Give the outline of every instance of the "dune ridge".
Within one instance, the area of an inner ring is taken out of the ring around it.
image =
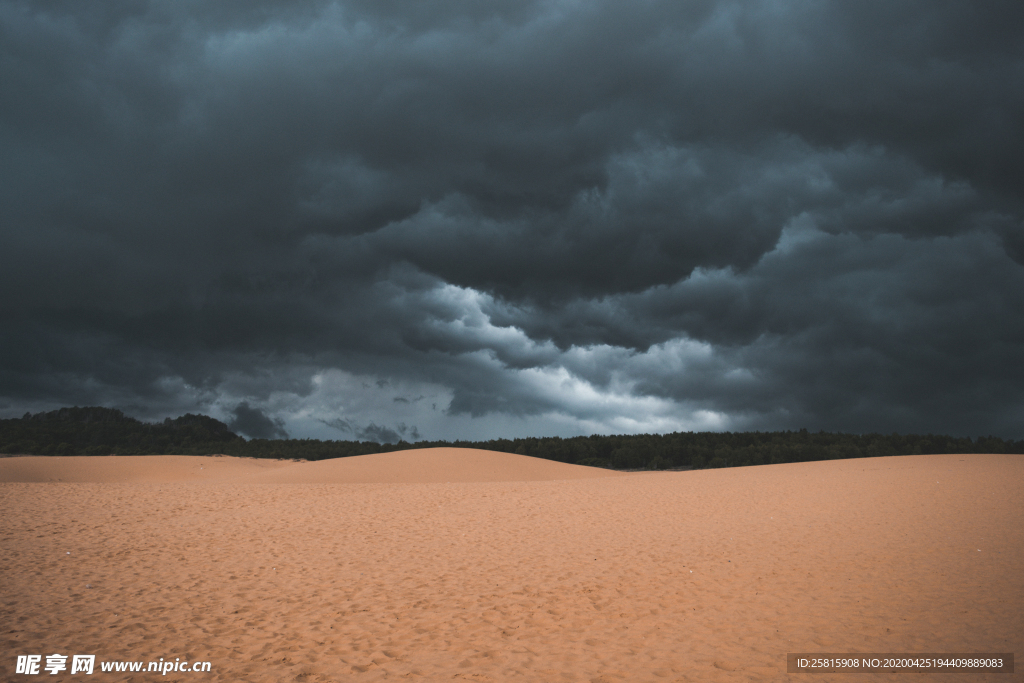
[[[561,463],[532,457],[478,449],[452,448],[427,448],[349,457],[314,462],[269,460],[223,456],[189,456],[167,455],[139,456],[23,456],[0,459],[0,482],[40,483],[45,482],[88,483],[116,483],[120,482],[159,483],[209,481],[279,484],[284,483],[344,484],[359,483],[425,483],[571,480],[620,476],[624,473],[597,468]]]

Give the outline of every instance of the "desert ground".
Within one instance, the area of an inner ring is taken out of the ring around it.
[[[217,456],[12,457],[0,459],[0,616],[4,680],[191,681],[662,681],[908,681],[903,674],[786,674],[788,652],[1024,652],[1024,455],[905,456],[682,472],[619,473],[485,451],[429,449],[316,462],[263,461]],[[16,675],[17,655],[96,654],[95,674]],[[99,661],[157,661],[211,662],[210,672],[119,673],[99,671]],[[924,674],[912,680],[1009,681],[1020,674]]]

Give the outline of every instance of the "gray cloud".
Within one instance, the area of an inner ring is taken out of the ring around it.
[[[400,438],[398,432],[389,428],[371,423],[368,426],[358,431],[356,435],[359,440],[366,440],[381,443],[396,443]]]
[[[329,420],[321,419],[320,422],[328,426],[348,434],[354,433],[356,429],[351,422],[342,418],[334,418]]]
[[[422,437],[416,425],[410,426],[402,422],[397,423],[393,428],[371,422],[362,427],[351,420],[343,418],[322,419],[318,417],[318,421],[327,426],[342,432],[348,438],[364,441],[371,441],[379,443],[396,443],[402,439],[415,441]]]
[[[0,412],[9,417],[65,405],[109,404],[146,419],[200,410],[262,433],[394,440],[709,428],[911,430],[1022,437],[1024,242],[1024,38],[1024,7],[1014,2],[796,2],[502,3],[316,2],[4,3],[0,11]]]

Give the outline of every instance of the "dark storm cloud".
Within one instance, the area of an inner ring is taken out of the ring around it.
[[[4,3],[0,8],[0,409],[14,415],[64,404],[114,404],[146,418],[202,409],[269,435],[301,419],[378,442],[418,436],[429,404],[410,398],[445,391],[446,418],[549,415],[569,432],[714,427],[993,431],[1020,438],[1024,248],[1024,7],[1018,2],[462,2],[377,2]],[[327,391],[323,377],[331,369],[361,378]],[[403,385],[367,408],[359,392]],[[437,421],[428,437],[459,437]]]
[[[239,433],[252,438],[273,439],[287,439],[288,435],[284,428],[284,422],[280,418],[272,419],[264,414],[260,409],[251,407],[247,402],[241,402],[232,412],[235,418],[228,423],[229,428]]]

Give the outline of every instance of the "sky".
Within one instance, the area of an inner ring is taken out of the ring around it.
[[[1017,0],[687,0],[460,0],[32,2],[0,2],[0,418],[75,405],[109,406],[146,421],[198,412],[222,419],[244,436],[412,441],[697,431],[810,430],[1024,437],[1024,4]]]

